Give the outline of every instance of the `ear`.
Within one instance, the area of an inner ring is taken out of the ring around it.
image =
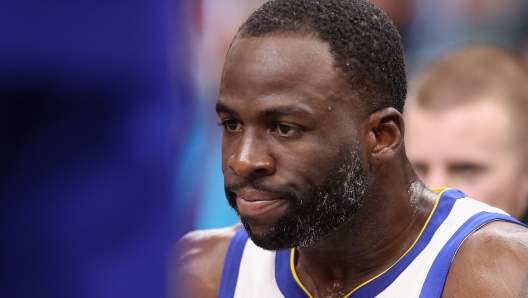
[[[391,159],[400,151],[403,145],[404,129],[404,125],[403,118],[400,112],[393,108],[386,108],[372,113],[364,123],[363,128],[364,147],[363,150],[369,164],[378,164]]]

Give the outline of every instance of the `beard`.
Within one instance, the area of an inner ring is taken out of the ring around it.
[[[366,190],[366,178],[362,167],[360,149],[357,144],[346,144],[341,147],[336,162],[323,182],[312,187],[302,194],[298,195],[286,190],[270,188],[258,182],[251,182],[243,185],[239,184],[224,187],[229,205],[235,210],[248,234],[249,238],[258,246],[267,250],[282,250],[297,247],[304,247],[312,245],[319,241],[322,237],[337,229],[341,224],[351,218],[360,208]],[[274,226],[266,233],[253,233],[249,223],[237,210],[235,190],[247,186],[259,190],[279,194],[290,202],[287,209]]]

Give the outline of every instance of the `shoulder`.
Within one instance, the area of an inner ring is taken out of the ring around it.
[[[219,229],[195,231],[188,234],[178,241],[173,250],[170,272],[171,297],[217,297],[225,258],[230,242],[239,226],[239,224],[231,227]]]
[[[528,236],[528,228],[515,224],[503,221],[497,221],[486,224],[476,231],[465,240],[454,258],[444,288],[443,297],[528,297],[528,291]]]

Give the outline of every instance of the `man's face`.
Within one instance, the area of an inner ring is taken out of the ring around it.
[[[225,129],[222,146],[222,168],[225,180],[226,194],[230,205],[236,210],[253,241],[263,248],[276,250],[311,244],[334,229],[357,210],[365,187],[358,141],[358,124],[355,116],[361,111],[355,111],[341,77],[336,70],[327,44],[312,37],[278,36],[241,38],[235,41],[227,57],[222,79],[217,111]]]
[[[473,198],[504,210],[516,218],[520,218],[526,209],[528,193],[527,186],[528,182],[526,171],[517,149],[518,145],[512,138],[514,126],[511,120],[511,114],[504,105],[493,100],[484,98],[481,100],[440,112],[432,112],[413,105],[407,107],[404,115],[407,129],[405,141],[408,157],[421,180],[429,187],[449,187],[458,188]]]

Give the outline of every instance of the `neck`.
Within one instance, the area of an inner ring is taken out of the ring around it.
[[[382,273],[398,261],[411,247],[419,236],[428,218],[434,204],[437,195],[431,192],[416,179],[398,191],[394,189],[388,192],[379,191],[364,197],[365,205],[359,209],[357,214],[313,246],[297,248],[296,270],[302,282],[312,294],[319,293],[315,296],[328,296],[330,292],[341,297],[366,281]]]

